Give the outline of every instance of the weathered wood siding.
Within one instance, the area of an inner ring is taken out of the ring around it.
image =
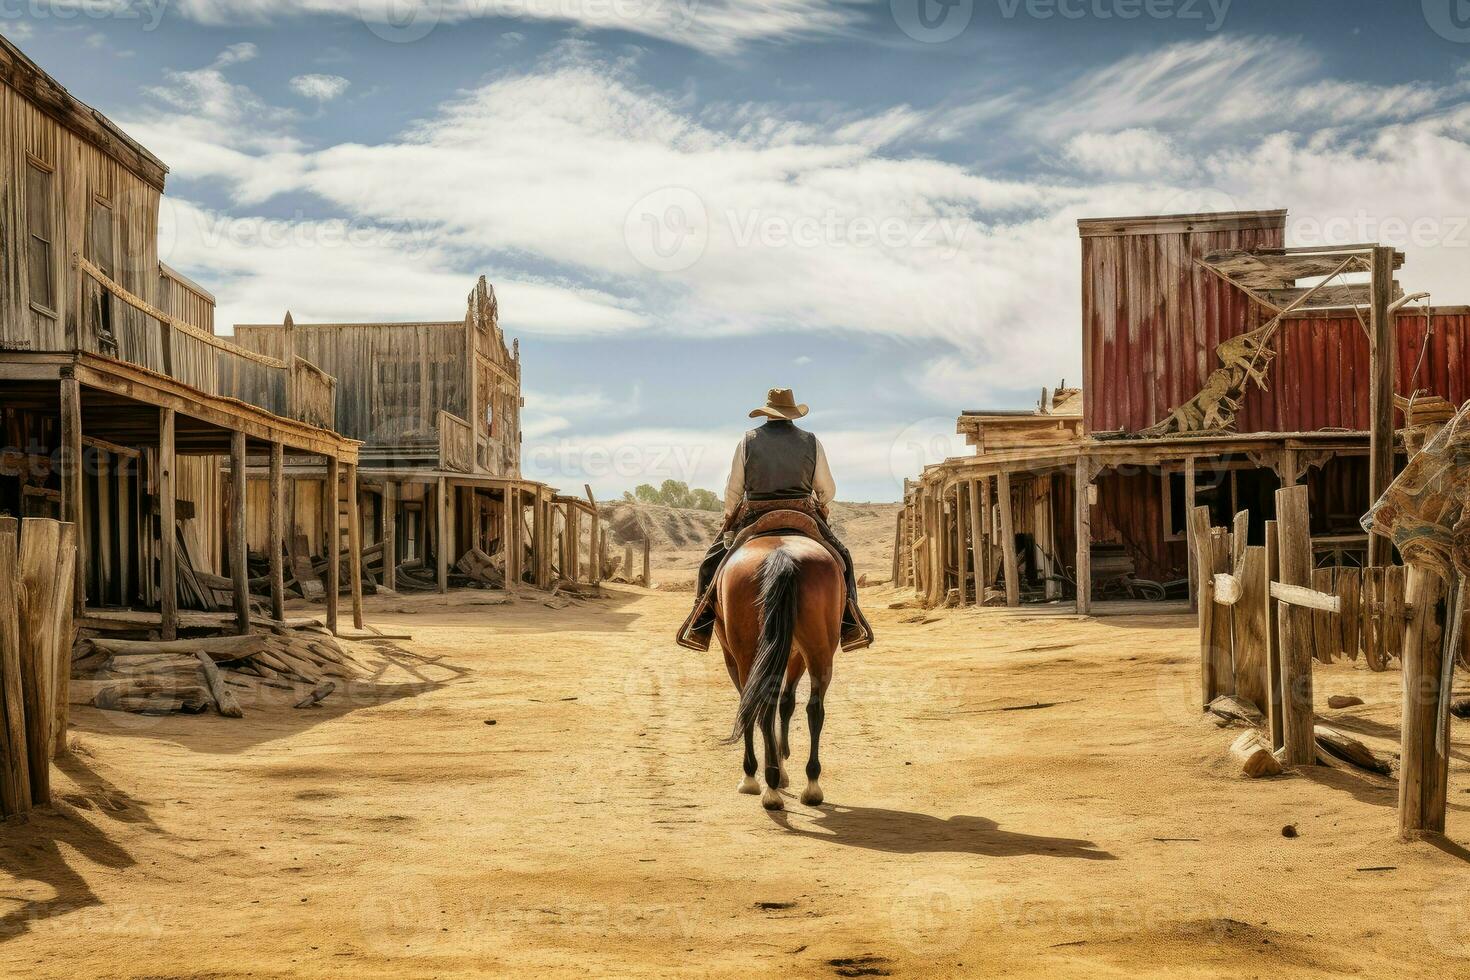
[[[160,263],[160,282],[158,307],[171,316],[200,328],[211,334],[215,334],[215,298],[208,292],[165,264]]]
[[[71,255],[78,252],[109,268],[113,279],[152,303],[158,294],[156,230],[163,175],[162,165],[152,160],[147,180],[79,132],[85,119],[92,119],[98,141],[104,138],[98,117],[42,76],[9,43],[0,38],[0,348],[57,351],[80,348],[120,356],[156,370],[163,364],[156,328],[149,334],[145,317],[132,311],[115,311],[121,350],[106,349],[98,330],[96,289],[81,289],[80,274],[72,268]],[[50,297],[33,287],[32,256],[36,254],[31,217],[41,217],[50,227]],[[114,141],[111,148],[119,152],[125,147]]]
[[[1137,431],[1146,428],[1198,393],[1211,372],[1219,367],[1214,350],[1224,340],[1262,324],[1260,311],[1242,291],[1220,280],[1194,260],[1217,250],[1283,246],[1286,212],[1254,212],[1235,215],[1212,215],[1151,219],[1110,219],[1081,222],[1084,379],[1084,416],[1088,432]]]

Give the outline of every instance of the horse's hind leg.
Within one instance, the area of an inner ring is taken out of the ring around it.
[[[757,766],[753,737],[753,725],[745,727],[744,736],[744,755],[743,766],[744,776],[738,788],[739,793],[747,795],[759,795],[761,791],[758,781],[756,780]]]
[[[821,769],[819,750],[821,733],[825,718],[825,694],[832,674],[829,669],[820,674],[814,670],[811,677],[811,688],[807,709],[810,734],[810,754],[806,770],[808,784],[801,796],[802,804],[810,806],[820,806],[824,799],[819,780]]]
[[[790,723],[795,710],[797,697],[797,687],[805,668],[804,660],[797,654],[793,653],[785,676],[782,695],[779,703],[781,779],[779,785],[783,790],[789,787],[790,782],[785,763],[791,757],[790,736]]]
[[[760,713],[760,722],[764,747],[765,777],[767,787],[762,796],[762,804],[768,810],[784,810],[784,803],[779,791],[782,775],[780,760],[780,747],[777,741],[777,704],[772,702]]]

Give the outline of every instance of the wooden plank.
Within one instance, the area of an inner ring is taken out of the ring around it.
[[[1207,707],[1220,693],[1214,676],[1211,645],[1217,608],[1210,595],[1214,564],[1211,540],[1210,512],[1208,507],[1195,507],[1189,513],[1189,539],[1194,547],[1189,560],[1194,572],[1193,579],[1200,584],[1197,614],[1199,625],[1199,647],[1201,655],[1201,708]]]
[[[449,548],[448,537],[449,524],[448,511],[448,489],[445,478],[441,477],[437,481],[434,494],[435,498],[434,505],[435,520],[434,533],[434,541],[436,560],[436,581],[437,591],[442,594],[447,593],[448,587]]]
[[[278,441],[270,445],[268,500],[268,539],[271,615],[277,621],[285,619],[284,555],[287,549],[285,522],[284,449]]]
[[[1076,559],[1076,613],[1081,616],[1091,615],[1092,610],[1093,588],[1091,558],[1092,543],[1090,490],[1091,486],[1092,464],[1090,459],[1079,456],[1074,469]]]
[[[1443,632],[1446,627],[1445,588],[1438,576],[1415,567],[1408,574],[1408,592],[1413,611],[1403,642],[1403,703],[1399,784],[1399,811],[1401,835],[1411,838],[1425,832],[1443,832],[1445,828],[1445,788],[1448,777],[1448,755],[1439,751],[1437,739],[1441,701],[1441,679]]]
[[[1394,395],[1396,375],[1396,356],[1395,317],[1389,310],[1393,294],[1393,273],[1396,249],[1380,246],[1373,249],[1371,289],[1370,332],[1371,369],[1369,389],[1370,415],[1369,497],[1364,506],[1365,511],[1375,503],[1387,489],[1394,476]],[[1387,565],[1392,554],[1390,542],[1381,535],[1369,534],[1367,565],[1377,567]]]
[[[327,563],[327,580],[325,584],[327,611],[327,627],[332,634],[338,634],[339,627],[340,562],[340,462],[335,456],[328,456],[326,474],[323,487],[324,511],[326,522],[325,556]]]
[[[1210,670],[1217,695],[1235,695],[1234,642],[1234,625],[1235,611],[1232,607],[1216,605],[1216,612],[1213,618],[1209,649],[1210,655]],[[1211,532],[1209,543],[1211,549],[1212,571],[1208,578],[1212,583],[1215,574],[1223,573],[1232,568],[1232,535],[1223,528],[1214,528]]]
[[[1267,559],[1264,547],[1252,546],[1245,549],[1240,560],[1241,574],[1237,576],[1241,592],[1240,600],[1232,611],[1233,623],[1234,674],[1235,694],[1257,706],[1265,714],[1269,713],[1271,698],[1267,645],[1268,613],[1266,599],[1269,590],[1266,578]]]
[[[1357,661],[1360,653],[1362,612],[1361,606],[1362,570],[1358,568],[1344,567],[1339,569],[1336,578],[1336,594],[1340,600],[1339,629],[1341,651],[1351,661]]]
[[[1197,611],[1200,607],[1200,591],[1199,568],[1196,559],[1198,546],[1195,539],[1196,526],[1192,519],[1197,503],[1197,457],[1191,456],[1185,460],[1185,496],[1186,538],[1189,584],[1191,606]],[[1205,521],[1205,527],[1209,527],[1209,520]]]
[[[380,538],[382,545],[382,559],[383,563],[382,584],[388,590],[396,589],[397,552],[396,547],[399,486],[392,478],[385,478],[382,491],[381,504],[382,509]]]
[[[1312,646],[1310,630],[1312,611],[1287,604],[1280,609],[1280,654],[1283,697],[1283,763],[1288,766],[1309,766],[1315,764]],[[1276,496],[1279,543],[1280,583],[1305,588],[1311,583],[1312,561],[1307,487],[1300,486],[1280,489]]]
[[[988,530],[985,518],[989,512],[989,485],[987,480],[971,481],[969,495],[971,535],[972,541],[972,564],[975,580],[975,605],[984,605],[986,590],[990,580],[985,574],[989,566],[988,555]]]
[[[237,632],[242,635],[251,633],[250,614],[250,599],[246,536],[247,488],[245,433],[231,432],[230,449],[230,504],[228,516],[228,540],[234,609]]]
[[[175,413],[171,408],[160,409],[160,424],[158,462],[159,531],[157,541],[159,572],[158,594],[162,620],[160,629],[164,640],[176,639],[178,624],[176,531],[175,440]]]
[[[139,455],[135,452],[131,457],[120,457],[114,475],[116,483],[115,495],[117,519],[115,523],[116,551],[118,558],[118,597],[121,605],[130,605],[134,598],[133,587],[134,583],[133,566],[135,552],[131,472],[137,472]]]
[[[1404,626],[1407,619],[1407,569],[1403,566],[1390,566],[1385,569],[1385,589],[1384,608],[1385,628],[1383,634],[1383,650],[1385,657],[1402,658],[1406,632]]]
[[[1385,652],[1384,637],[1386,622],[1384,615],[1385,568],[1370,567],[1362,570],[1362,585],[1360,634],[1365,663],[1373,672],[1381,672],[1387,668],[1387,656]]]
[[[643,539],[642,564],[642,571],[644,584],[646,588],[652,588],[653,584],[651,576],[651,544],[649,536],[646,533]]]
[[[19,607],[22,692],[31,798],[33,806],[41,806],[50,803],[50,768],[53,740],[55,635],[49,627],[54,617],[53,604],[57,597],[57,569],[61,544],[61,524],[52,520],[24,519],[21,523],[19,563],[21,589]]]
[[[957,583],[959,595],[959,606],[963,608],[968,604],[969,558],[971,552],[968,527],[969,507],[966,498],[967,485],[963,480],[955,484],[956,499],[955,508]]]
[[[1341,610],[1341,598],[1335,595],[1318,591],[1314,589],[1289,585],[1281,582],[1272,582],[1269,589],[1271,597],[1282,603],[1302,609],[1329,614],[1338,614]]]
[[[602,533],[600,512],[590,484],[584,484],[584,489],[591,509],[590,551],[591,571],[590,584],[596,586],[601,583],[603,570],[601,548],[601,537]]]
[[[1269,692],[1268,705],[1262,705],[1268,715],[1272,749],[1281,749],[1283,744],[1282,700],[1282,682],[1279,608],[1269,588],[1280,578],[1279,532],[1277,522],[1273,520],[1265,522],[1265,590],[1261,598],[1266,624],[1267,675]]]
[[[1240,511],[1235,515],[1232,526],[1232,569],[1238,570],[1241,566],[1248,543],[1250,522],[1250,516],[1248,511]]]
[[[20,617],[22,583],[16,574],[0,575],[0,816],[13,816],[28,812],[32,807],[26,734]],[[13,518],[0,516],[0,566],[14,570],[20,569],[19,542],[19,522]]]
[[[74,377],[64,377],[60,383],[62,520],[80,528],[84,527],[83,509],[84,505],[81,407],[80,384]],[[86,575],[90,558],[83,540],[83,555],[75,565],[77,580],[74,590],[74,600],[77,604],[76,613],[81,614],[86,598]]]
[[[360,505],[361,492],[358,482],[358,472],[356,463],[347,463],[344,467],[347,489],[349,556],[349,586],[351,597],[354,626],[359,631],[364,628],[362,574],[362,535]]]
[[[1001,521],[1000,535],[1006,587],[1006,600],[1008,606],[1014,608],[1020,606],[1020,589],[1018,563],[1016,554],[1012,504],[1011,479],[1009,472],[1001,472],[997,477],[997,490]]]
[[[79,560],[78,525],[63,522],[60,528],[60,538],[55,570],[55,597],[52,603],[50,621],[38,626],[51,635],[50,647],[52,658],[49,670],[52,680],[51,735],[49,751],[53,759],[67,752],[66,733],[69,721],[69,698],[76,607],[71,594],[76,585],[75,568]],[[26,628],[35,629],[38,625],[31,623]]]
[[[1340,603],[1334,603],[1336,610],[1314,605],[1313,628],[1314,657],[1319,663],[1331,664],[1340,652],[1341,631],[1337,616],[1341,611]],[[1314,570],[1312,577],[1313,588],[1316,592],[1335,598],[1336,568],[1320,568]]]

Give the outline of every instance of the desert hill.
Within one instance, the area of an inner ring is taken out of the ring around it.
[[[627,541],[639,548],[645,535],[650,539],[655,582],[670,585],[693,583],[700,560],[723,523],[721,513],[617,501],[601,505],[602,518],[611,531],[611,547],[620,550]],[[872,583],[890,578],[895,524],[899,504],[872,504],[836,502],[831,507],[833,527],[854,556],[858,576],[867,576]]]

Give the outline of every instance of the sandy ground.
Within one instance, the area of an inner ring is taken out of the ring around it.
[[[756,798],[737,795],[739,750],[720,745],[735,704],[720,658],[687,654],[668,641],[688,597],[617,588],[608,598],[556,611],[534,600],[494,607],[464,605],[473,594],[370,603],[374,623],[414,638],[369,654],[382,674],[310,711],[253,703],[242,722],[206,716],[150,720],[80,708],[54,811],[0,830],[0,975],[45,977],[561,975],[1016,976],[1465,976],[1470,959],[1470,854],[1453,843],[1398,843],[1391,782],[1327,769],[1256,783],[1235,777],[1225,755],[1234,734],[1205,722],[1189,707],[1197,689],[1191,624],[1185,618],[1082,621],[1032,612],[974,610],[934,615],[888,607],[892,593],[867,594],[882,646],[840,659],[827,712],[825,807],[767,815]],[[1359,693],[1366,706],[1323,715],[1382,749],[1395,737],[1399,678],[1337,665],[1319,670],[1318,694]],[[1451,829],[1469,836],[1464,729],[1457,729]],[[806,752],[805,723],[796,724],[797,758]]]

